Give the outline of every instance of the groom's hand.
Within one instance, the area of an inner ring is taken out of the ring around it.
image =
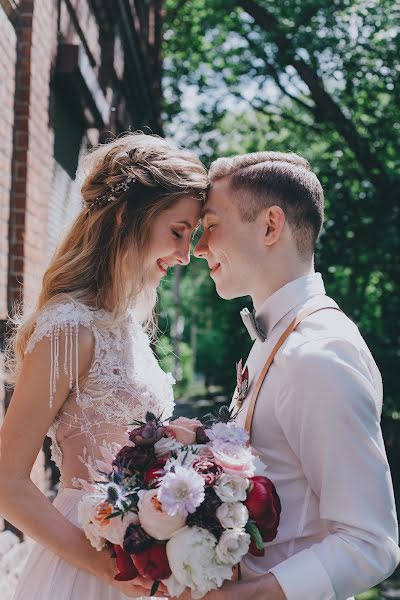
[[[286,597],[276,578],[271,574],[266,574],[254,579],[231,582],[225,582],[223,586],[218,590],[213,590],[204,596],[202,600],[286,600]],[[190,590],[186,590],[180,597],[179,595],[179,600],[192,600]]]

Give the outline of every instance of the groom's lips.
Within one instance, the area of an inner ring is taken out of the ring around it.
[[[210,274],[211,278],[220,267],[221,266],[219,262],[218,264],[211,268]]]

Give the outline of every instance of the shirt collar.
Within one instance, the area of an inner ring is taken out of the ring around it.
[[[255,314],[257,321],[265,331],[269,334],[278,322],[287,314],[297,306],[301,306],[311,298],[318,295],[325,295],[325,287],[320,273],[315,273],[310,275],[304,276],[290,282],[278,290],[267,299]]]

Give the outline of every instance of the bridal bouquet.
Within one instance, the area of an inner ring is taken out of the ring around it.
[[[170,596],[179,596],[187,586],[194,599],[201,598],[208,592],[221,586],[225,579],[231,579],[234,567],[248,551],[258,556],[264,554],[264,542],[273,540],[277,533],[280,514],[280,501],[273,484],[266,476],[256,474],[256,468],[266,469],[248,446],[248,433],[231,420],[233,414],[224,406],[217,415],[209,415],[202,421],[183,417],[164,423],[152,413],[147,413],[145,422],[134,422],[135,428],[127,433],[127,444],[122,447],[101,447],[103,461],[97,461],[97,470],[89,465],[90,483],[80,480],[86,492],[78,506],[79,518],[86,535],[94,547],[100,550],[107,544],[112,546],[119,572],[115,579],[130,580],[140,575],[154,582],[151,593],[155,593],[161,580],[166,586]]]

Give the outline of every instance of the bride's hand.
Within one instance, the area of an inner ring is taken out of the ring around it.
[[[110,550],[106,548],[99,552],[95,551],[92,555],[92,559],[90,567],[90,572],[97,577],[118,590],[127,596],[134,598],[149,597],[153,582],[142,577],[136,577],[135,579],[127,581],[117,581],[114,578],[118,571],[115,558],[112,558]],[[158,592],[152,596],[164,598],[168,597],[166,588],[160,581]]]
[[[144,588],[149,592],[152,588],[154,582],[150,579],[138,576],[134,581],[135,585],[139,585]],[[166,586],[160,581],[157,589],[157,593],[152,595],[158,596],[167,597],[168,597],[168,591]]]
[[[136,598],[142,598],[140,597],[149,598],[150,596],[150,591],[152,586],[152,582],[150,587],[143,587],[139,584],[139,580],[144,581],[142,578],[138,577],[133,580],[129,581],[114,581],[112,585],[117,588],[121,592],[129,597]],[[164,592],[159,588],[157,592],[151,596],[153,597],[168,598]]]

